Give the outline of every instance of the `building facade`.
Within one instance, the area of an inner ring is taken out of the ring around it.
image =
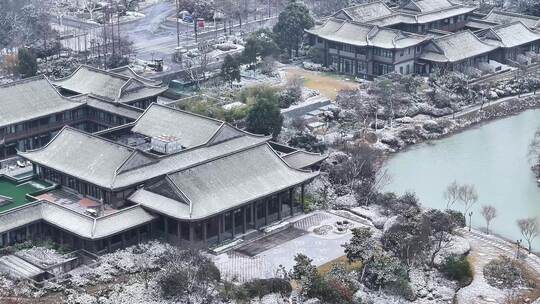
[[[158,82],[138,76],[128,67],[122,67],[108,71],[101,70],[86,66],[80,66],[71,76],[57,81],[52,81],[43,75],[0,86],[0,160],[16,156],[17,151],[24,151],[38,148],[46,144],[61,129],[65,126],[69,126],[89,132],[96,132],[135,121],[149,104],[156,101],[158,96],[168,88]]]
[[[56,184],[58,188],[35,197],[33,202],[0,214],[0,238],[5,246],[28,238],[49,239],[73,248],[83,248],[92,252],[101,253],[123,247],[150,238],[160,237],[181,246],[213,247],[240,238],[248,238],[261,232],[266,227],[303,212],[305,186],[318,176],[317,165],[324,159],[322,155],[304,152],[270,142],[268,137],[249,134],[220,121],[152,103],[136,121],[92,134],[70,127],[64,127],[51,141],[41,148],[19,153],[21,157],[32,163],[35,177]],[[156,138],[162,141],[167,139],[171,149],[164,150],[162,146],[156,146]]]
[[[530,62],[536,57],[540,40],[536,31],[538,27],[538,18],[524,15],[510,14],[494,10],[483,17],[475,12],[475,7],[454,4],[446,0],[411,0],[398,7],[392,8],[379,1],[343,9],[312,29],[306,30],[311,46],[320,50],[322,54],[322,64],[340,73],[369,79],[392,72],[403,74],[428,74],[436,68],[451,70],[475,69],[491,72],[494,65]]]

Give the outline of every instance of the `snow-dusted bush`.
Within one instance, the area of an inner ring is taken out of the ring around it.
[[[485,278],[488,284],[494,287],[502,289],[508,289],[520,287],[531,287],[532,283],[527,281],[526,275],[523,266],[518,261],[505,256],[500,256],[499,258],[491,260],[488,264],[486,264],[483,270]]]

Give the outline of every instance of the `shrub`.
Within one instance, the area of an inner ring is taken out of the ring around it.
[[[518,261],[505,256],[502,256],[487,263],[483,270],[485,278],[488,284],[494,287],[502,289],[509,289],[524,286],[531,287],[532,283],[527,282],[525,272],[522,265]]]
[[[461,212],[449,209],[445,210],[445,211],[451,218],[455,226],[459,228],[462,228],[466,226],[466,220],[464,214]]]
[[[249,298],[254,298],[256,297],[260,299],[266,295],[274,293],[278,293],[284,297],[289,297],[292,291],[292,287],[289,282],[283,279],[279,278],[272,278],[270,279],[257,279],[253,281],[245,283],[243,286]]]
[[[319,278],[316,283],[312,290],[313,294],[309,295],[320,299],[325,303],[336,304],[341,304],[352,303],[354,293],[351,288],[339,280],[332,278],[327,279],[323,278]]]
[[[311,152],[318,153],[323,153],[327,150],[327,146],[324,142],[320,141],[314,136],[310,134],[304,133],[299,133],[290,139],[288,142],[289,145]]]
[[[445,259],[445,261],[441,267],[441,270],[445,276],[449,279],[457,281],[463,286],[469,285],[472,280],[472,271],[471,266],[469,262],[465,256],[450,256]]]
[[[187,292],[187,284],[183,283],[188,281],[188,276],[185,271],[179,270],[169,272],[159,280],[159,284],[163,298],[168,299],[177,299],[177,297]]]

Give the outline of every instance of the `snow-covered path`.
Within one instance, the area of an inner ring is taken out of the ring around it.
[[[461,231],[464,237],[468,239],[471,245],[471,251],[470,255],[473,261],[473,266],[474,276],[473,281],[470,285],[459,290],[457,294],[457,304],[478,304],[503,303],[504,299],[506,295],[504,291],[493,287],[487,284],[483,275],[483,267],[492,260],[502,255],[512,257],[516,255],[516,251],[512,244],[496,237],[486,235],[474,230],[470,232],[463,228]],[[523,260],[529,266],[540,273],[540,258],[534,255],[530,255]]]
[[[516,248],[509,242],[497,237],[489,235],[484,234],[475,230],[470,231],[463,229],[462,232],[467,238],[485,243],[502,251],[511,256],[515,256],[516,252]],[[526,264],[532,268],[538,273],[540,274],[540,257],[534,254],[528,254],[523,260]],[[525,249],[522,250],[525,251]]]

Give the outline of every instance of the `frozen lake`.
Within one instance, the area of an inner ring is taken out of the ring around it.
[[[540,217],[540,189],[537,185],[527,156],[528,146],[536,130],[540,125],[540,110],[529,110],[518,115],[484,124],[444,139],[423,143],[396,154],[388,160],[387,165],[391,180],[385,190],[400,193],[410,190],[416,192],[423,206],[444,209],[446,204],[442,195],[447,185],[455,180],[460,184],[468,183],[475,185],[480,199],[473,208],[473,226],[484,227],[485,222],[480,214],[481,205],[494,205],[498,211],[498,217],[492,221],[491,228],[494,232],[512,240],[522,239],[516,224],[517,219],[534,216]],[[535,241],[533,250],[540,251],[540,236]],[[453,209],[463,211],[461,204],[457,202]]]

